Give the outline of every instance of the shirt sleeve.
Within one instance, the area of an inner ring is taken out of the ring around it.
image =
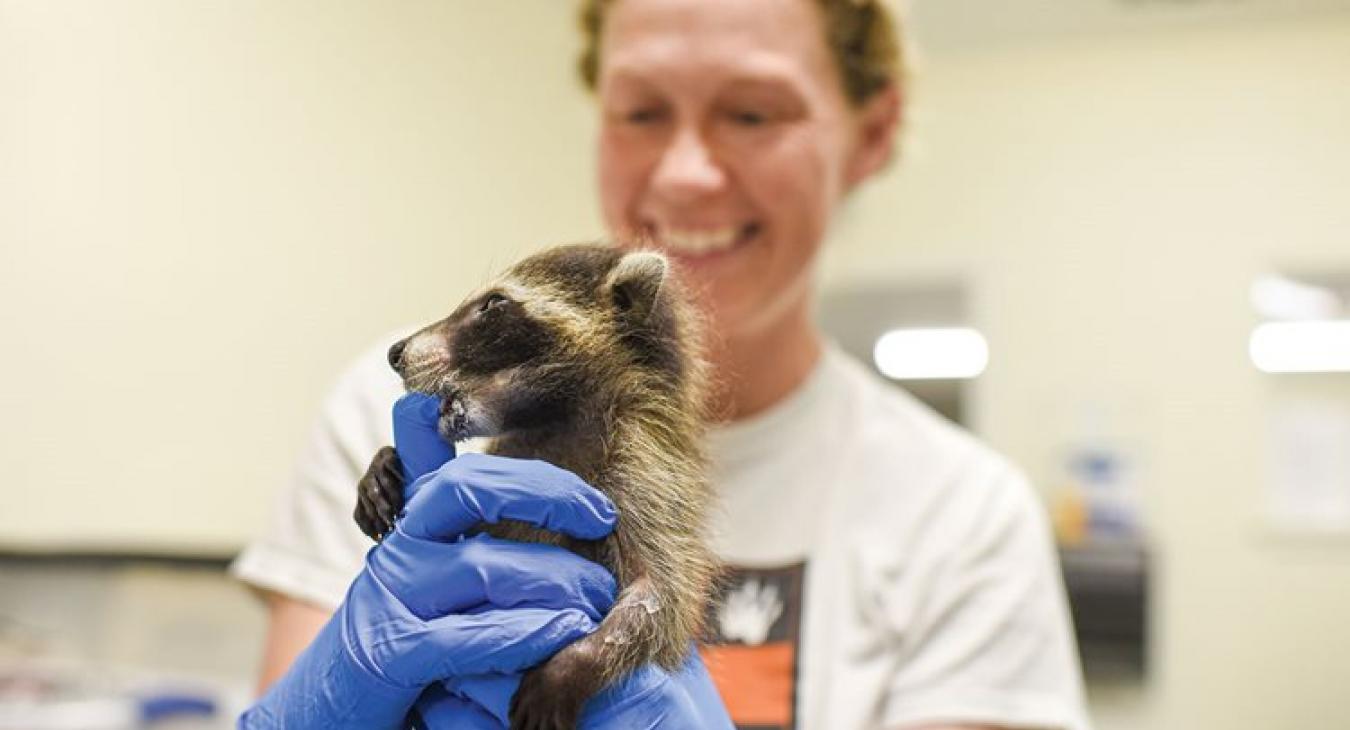
[[[275,591],[324,608],[336,608],[361,565],[364,554],[374,543],[358,529],[353,517],[356,500],[356,485],[378,448],[392,443],[391,406],[403,391],[397,376],[386,366],[385,351],[399,336],[392,333],[362,355],[342,374],[326,398],[288,485],[278,494],[263,534],[245,548],[232,564],[230,573],[254,587]]]
[[[888,587],[881,603],[893,622],[895,661],[881,714],[882,727],[899,729],[944,723],[988,724],[1001,727],[1088,730],[1081,673],[1058,559],[1043,508],[1030,485],[1009,466],[968,476],[953,488],[926,528],[927,536],[914,544],[913,564],[926,568],[907,572],[908,579]]]

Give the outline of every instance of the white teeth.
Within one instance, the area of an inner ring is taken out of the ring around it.
[[[736,242],[739,232],[737,228],[729,227],[713,231],[689,231],[667,230],[662,233],[661,239],[667,248],[680,252],[694,254],[700,254],[728,249]]]

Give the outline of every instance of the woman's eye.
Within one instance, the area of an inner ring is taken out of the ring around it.
[[[760,126],[768,122],[768,116],[759,112],[746,110],[732,112],[731,117],[738,125],[751,127]]]
[[[625,119],[628,123],[641,125],[650,124],[659,121],[661,116],[661,110],[653,108],[646,108],[644,109],[637,109],[626,113]]]
[[[509,301],[506,297],[500,294],[494,293],[489,295],[483,300],[478,309],[478,313],[481,314]]]

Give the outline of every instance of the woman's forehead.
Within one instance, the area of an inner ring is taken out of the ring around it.
[[[833,61],[826,45],[818,9],[808,0],[620,0],[613,5],[605,21],[601,50],[601,77],[638,78],[654,75],[669,80],[679,76],[732,76],[747,80],[798,82],[831,78]]]

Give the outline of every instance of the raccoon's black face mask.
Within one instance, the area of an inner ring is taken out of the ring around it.
[[[678,360],[664,329],[672,325],[662,311],[662,284],[669,270],[666,260],[655,253],[624,253],[603,246],[572,246],[548,250],[521,262],[489,288],[465,301],[448,317],[393,345],[388,358],[409,389],[441,398],[440,433],[450,441],[546,426],[574,416],[580,400],[593,395],[600,380],[611,375],[615,367],[659,367]]]

